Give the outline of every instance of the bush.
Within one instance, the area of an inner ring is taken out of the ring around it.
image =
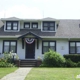
[[[13,67],[16,66],[12,63],[14,63],[13,58],[13,53],[10,52],[10,53],[5,52],[4,55],[4,57],[0,59],[0,67]],[[18,60],[20,58],[16,55],[15,54],[15,59]]]
[[[69,59],[66,59],[66,61],[64,65],[66,67],[77,67],[77,63],[74,62]]]
[[[63,66],[65,62],[65,58],[56,52],[51,50],[50,49],[48,53],[47,51],[44,55],[43,64],[41,65],[45,66],[49,67],[47,66],[52,67],[62,67]]]
[[[0,58],[0,67],[14,67],[14,65],[12,63],[8,63],[7,60],[6,60],[2,58],[1,60]]]
[[[80,62],[78,62],[77,65],[77,67],[80,67]]]
[[[80,54],[67,54],[69,55],[64,55],[64,58],[68,59],[72,59],[70,60],[74,62],[79,62],[80,60]]]

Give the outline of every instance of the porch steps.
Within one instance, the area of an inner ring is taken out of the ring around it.
[[[37,61],[35,60],[21,60],[20,63],[20,67],[36,67]]]

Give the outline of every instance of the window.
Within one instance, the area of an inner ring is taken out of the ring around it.
[[[9,52],[13,50],[13,53],[17,53],[17,41],[3,41],[3,52]]]
[[[52,21],[52,22],[47,21],[46,23],[44,20],[43,25],[43,30],[46,31],[55,31],[55,22]]]
[[[38,23],[32,23],[32,28],[35,28],[33,29],[38,28]]]
[[[18,21],[7,21],[6,24],[6,30],[18,30]]]
[[[73,54],[80,53],[80,42],[74,41],[70,41],[69,46],[69,50],[70,52],[68,53]]]
[[[51,49],[55,51],[56,51],[56,42],[54,41],[43,41],[42,44],[42,54],[43,54],[48,51],[50,50],[48,49]]]
[[[24,28],[30,28],[30,23],[24,23]]]
[[[14,22],[13,25],[13,30],[17,30],[17,26],[18,26],[17,22]]]

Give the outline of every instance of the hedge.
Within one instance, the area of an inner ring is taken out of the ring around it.
[[[71,59],[71,61],[76,62],[80,62],[80,54],[66,54],[68,55],[64,55],[63,54],[64,58],[69,59]]]

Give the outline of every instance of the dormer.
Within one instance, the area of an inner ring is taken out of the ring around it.
[[[48,18],[43,18],[42,21],[41,31],[44,32],[56,32],[57,26],[59,23],[59,21],[53,18],[47,17]]]
[[[20,24],[22,30],[23,29],[27,29],[25,30],[29,29],[33,30],[32,29],[34,30],[35,28],[36,30],[41,29],[41,21],[38,19],[23,19]]]
[[[7,32],[16,32],[20,31],[20,19],[15,17],[12,17],[8,18],[3,18],[1,19],[4,24],[4,31]]]

